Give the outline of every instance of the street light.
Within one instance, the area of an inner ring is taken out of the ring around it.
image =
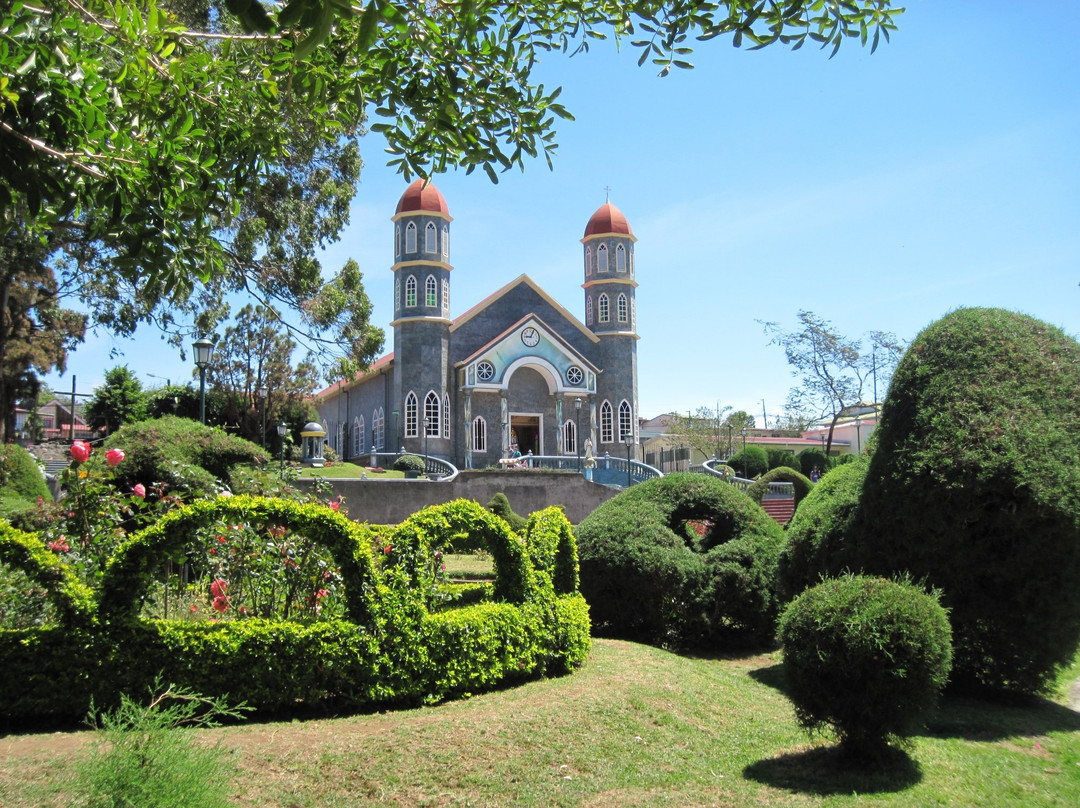
[[[744,427],[742,431],[743,447],[743,457],[744,475],[744,479],[748,479],[746,445],[747,429]]]
[[[577,454],[577,468],[579,475],[582,471],[582,459],[580,429],[580,417],[582,406],[582,401],[579,396],[574,402],[575,412],[575,446]]]
[[[257,390],[257,395],[260,401],[261,409],[261,441],[260,445],[265,449],[266,428],[266,404],[269,391],[267,385],[260,385]]]
[[[733,427],[731,423],[727,423],[726,425],[728,432],[727,450],[727,454],[725,459],[730,459],[733,453],[733,448],[732,435]]]
[[[857,433],[857,454],[861,456],[861,418],[858,416],[856,416],[855,421],[855,425]]]
[[[634,444],[634,437],[632,432],[628,432],[623,434],[623,441],[627,450],[627,488],[631,487],[632,483],[631,468],[631,450]]]
[[[284,452],[285,438],[287,431],[287,426],[284,421],[283,421],[278,424],[276,428],[279,439],[280,446],[279,453],[279,475],[282,480],[284,479]]]
[[[206,337],[202,337],[193,343],[194,357],[195,363],[200,372],[200,422],[206,424],[205,411],[205,381],[206,369],[210,364],[215,342]]]

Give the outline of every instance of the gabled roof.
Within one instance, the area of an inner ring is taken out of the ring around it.
[[[314,399],[320,399],[337,393],[343,384],[351,387],[368,378],[377,375],[391,364],[394,358],[394,353],[390,352],[376,360],[365,370],[359,371],[351,379],[335,382],[312,395]]]
[[[485,309],[489,307],[521,285],[525,285],[555,309],[572,325],[592,342],[597,343],[601,340],[572,314],[543,290],[527,274],[523,274],[487,297],[453,320],[449,330],[452,332],[463,326]]]

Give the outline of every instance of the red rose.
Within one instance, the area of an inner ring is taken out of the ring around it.
[[[91,449],[90,444],[84,441],[74,441],[69,451],[73,459],[78,462],[85,462],[89,457],[91,453]]]

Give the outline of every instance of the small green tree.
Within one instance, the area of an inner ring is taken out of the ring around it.
[[[747,479],[754,479],[769,470],[769,464],[767,452],[764,448],[751,444],[740,450],[728,461],[728,465],[735,469],[736,473]]]
[[[125,365],[106,371],[104,384],[96,389],[86,408],[86,416],[92,425],[103,425],[109,434],[126,424],[140,421],[146,419],[148,398],[136,376]]]

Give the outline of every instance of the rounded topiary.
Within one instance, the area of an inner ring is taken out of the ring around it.
[[[577,527],[581,592],[589,603],[596,633],[650,642],[671,647],[699,647],[727,643],[757,643],[771,641],[777,607],[774,592],[775,570],[783,534],[781,528],[756,504],[735,487],[716,478],[693,474],[673,474],[636,485],[603,504]]]
[[[768,456],[766,450],[759,446],[749,445],[743,450],[741,449],[731,458],[727,462],[736,472],[739,476],[748,479],[753,479],[765,473],[769,469]]]
[[[0,450],[0,513],[13,511],[13,509],[32,506],[39,498],[52,502],[52,496],[39,468],[33,457],[24,449],[16,444],[1,444]]]
[[[942,590],[942,601],[949,609],[956,637],[954,681],[961,686],[1025,693],[1042,692],[1053,680],[1056,669],[1072,660],[1080,643],[1080,521],[1080,344],[1057,328],[1021,314],[995,309],[960,309],[935,322],[916,337],[896,369],[882,413],[853,536],[868,571],[886,574],[904,570]]]
[[[798,461],[801,472],[809,479],[816,467],[820,475],[824,475],[832,466],[832,463],[823,450],[815,448],[809,448],[801,451],[797,456]]]
[[[777,466],[764,474],[747,488],[746,492],[749,497],[759,504],[768,490],[769,483],[776,482],[789,482],[793,484],[796,509],[814,486],[811,480],[792,467],[784,466]]]
[[[779,591],[782,601],[787,602],[808,587],[820,581],[822,577],[833,577],[858,565],[847,533],[858,508],[867,465],[865,460],[839,466],[816,484],[800,504],[787,527],[785,545],[781,554],[779,568]]]
[[[948,617],[937,599],[912,585],[866,576],[849,575],[826,581],[805,591],[788,606],[780,618],[778,635],[783,648],[783,667],[789,695],[800,724],[811,731],[832,727],[846,751],[857,756],[871,755],[891,740],[907,737],[917,726],[919,719],[935,702],[948,677],[951,659],[951,635]]]
[[[774,449],[770,449],[766,451],[768,464],[770,470],[783,467],[791,468],[796,471],[800,471],[800,466],[793,452],[788,450]]]
[[[424,459],[416,455],[410,454],[403,454],[396,457],[393,466],[393,470],[404,472],[415,472],[424,473],[426,466]]]

